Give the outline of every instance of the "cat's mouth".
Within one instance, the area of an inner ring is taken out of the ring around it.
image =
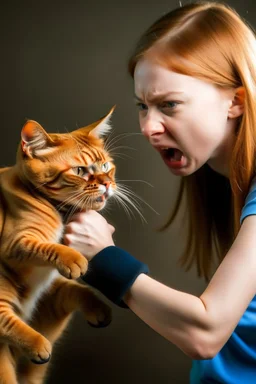
[[[94,201],[97,203],[104,203],[114,194],[115,190],[111,186],[109,187],[104,187],[103,191],[101,186],[100,186],[98,191],[100,194],[99,196],[95,197]]]
[[[105,201],[106,199],[104,195],[102,195],[98,197],[95,199],[95,202],[100,203]]]
[[[107,192],[104,193],[96,198],[95,201],[95,202],[100,203],[102,203],[106,201],[109,197],[109,193]]]
[[[99,211],[104,208],[107,202],[108,197],[109,196],[105,193],[101,195],[96,197],[93,201],[92,206],[91,208],[97,210],[95,211]]]
[[[109,198],[113,195],[115,191],[112,188],[112,187],[102,189],[100,186],[98,192],[96,196],[92,197],[92,204],[93,208],[92,209],[100,210],[104,208]],[[105,189],[105,191],[103,190]]]

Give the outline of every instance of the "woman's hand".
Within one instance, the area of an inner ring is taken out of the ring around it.
[[[71,221],[67,224],[65,228],[65,232],[63,240],[65,245],[69,246],[78,251],[86,257],[89,261],[99,252],[103,249],[109,246],[113,246],[114,242],[112,236],[115,230],[113,226],[109,224],[103,216],[97,212],[93,210],[88,211],[80,213],[73,216]]]

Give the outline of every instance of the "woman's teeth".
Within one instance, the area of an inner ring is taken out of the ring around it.
[[[162,151],[164,152],[164,156],[176,161],[180,161],[183,155],[183,154],[179,149],[173,148],[163,148]]]

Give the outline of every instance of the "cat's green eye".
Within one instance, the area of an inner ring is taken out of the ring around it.
[[[82,177],[86,175],[88,173],[88,169],[85,167],[76,167],[74,168],[73,169],[74,173],[78,176]]]
[[[108,172],[110,168],[110,164],[111,163],[107,162],[103,164],[102,164],[101,168],[104,173]]]

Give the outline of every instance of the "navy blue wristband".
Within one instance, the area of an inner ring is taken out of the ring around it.
[[[148,266],[135,258],[130,254],[121,248],[114,246],[109,246],[101,251],[90,261],[87,273],[81,277],[83,281],[102,292],[109,300],[121,307],[128,308],[124,301],[122,300],[125,294],[132,285],[140,273],[148,274],[149,272]]]

